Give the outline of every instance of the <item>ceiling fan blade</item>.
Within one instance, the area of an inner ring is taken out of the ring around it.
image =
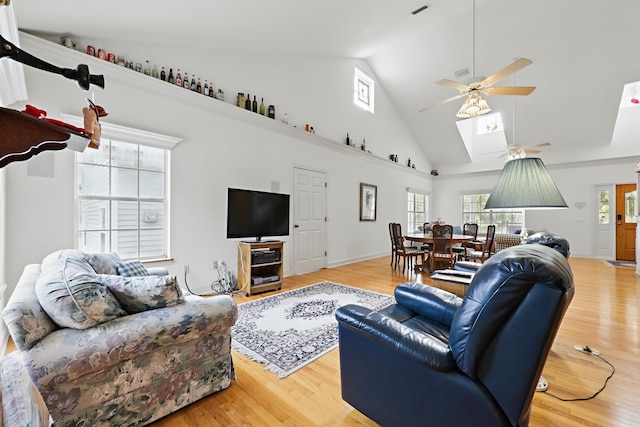
[[[534,91],[537,88],[533,86],[513,86],[511,87],[505,86],[503,87],[493,87],[485,89],[483,92],[488,95],[528,95]]]
[[[532,145],[530,145],[523,148],[533,148],[538,147],[549,146],[552,144],[548,142],[544,143],[543,143]]]
[[[533,62],[526,58],[519,58],[501,70],[486,78],[481,84],[484,88],[491,86],[512,74],[531,64]]]
[[[467,96],[467,94],[463,93],[450,98],[444,100],[430,106],[423,108],[417,112],[422,112],[426,111],[435,107],[461,98]]]
[[[542,152],[539,150],[535,150],[526,148],[522,148],[522,152],[523,151],[528,154],[536,154]]]
[[[481,155],[489,155],[501,153],[505,153],[507,151],[503,150],[498,150],[500,151],[494,151],[481,153]]]
[[[435,83],[437,84],[445,86],[452,87],[459,90],[461,92],[467,92],[471,89],[468,85],[458,82],[447,79],[443,79]]]

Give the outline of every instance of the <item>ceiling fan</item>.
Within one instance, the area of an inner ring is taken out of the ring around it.
[[[507,157],[507,160],[519,159],[520,158],[525,158],[527,154],[537,154],[542,151],[535,148],[550,146],[552,144],[548,142],[538,144],[526,146],[518,145],[506,145],[506,150],[503,150],[494,152],[484,153],[485,154],[491,154],[502,153],[497,158]]]
[[[481,77],[472,79],[470,83],[462,83],[446,79],[440,80],[436,84],[452,87],[459,90],[460,94],[419,110],[419,112],[423,112],[435,107],[461,98],[466,96],[470,98],[478,97],[482,94],[487,95],[516,95],[525,96],[530,94],[535,90],[536,86],[506,86],[494,87],[493,85],[518,71],[532,63],[532,61],[526,58],[519,58],[501,70],[486,78]]]
[[[468,98],[455,116],[463,118],[475,117],[484,114],[486,114],[492,110],[481,95],[514,95],[525,96],[531,93],[535,90],[535,86],[511,86],[493,87],[496,83],[524,68],[532,63],[531,59],[523,58],[517,58],[513,62],[497,72],[486,78],[484,76],[476,77],[475,74],[475,0],[473,2],[473,41],[472,74],[473,76],[469,82],[465,83],[458,82],[447,79],[439,80],[436,84],[447,86],[458,90],[460,93],[457,95],[430,106],[424,108],[418,111],[423,112],[443,104],[462,98],[466,96]]]

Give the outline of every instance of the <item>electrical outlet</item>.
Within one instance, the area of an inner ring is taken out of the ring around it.
[[[184,265],[183,270],[183,271],[185,274],[189,273],[189,265]]]
[[[218,269],[219,267],[219,262],[216,260],[214,260],[213,263],[213,269]]]

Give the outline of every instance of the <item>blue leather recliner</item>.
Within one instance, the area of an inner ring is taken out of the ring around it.
[[[558,251],[543,245],[529,244],[506,249],[493,256],[478,269],[464,299],[439,289],[417,283],[404,283],[395,289],[396,304],[377,312],[355,305],[347,305],[337,310],[342,398],[370,418],[384,426],[527,426],[536,385],[562,319],[574,293],[572,273],[566,258]]]

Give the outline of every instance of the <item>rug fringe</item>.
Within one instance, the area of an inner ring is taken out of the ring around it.
[[[303,367],[308,365],[338,347],[337,343],[329,348],[326,349],[322,352],[317,354],[316,357],[312,358],[288,371],[284,371],[274,364],[264,358],[254,351],[237,342],[232,342],[232,346],[237,352],[246,357],[251,361],[265,365],[264,370],[272,372],[276,374],[278,379],[284,378],[295,372]]]

